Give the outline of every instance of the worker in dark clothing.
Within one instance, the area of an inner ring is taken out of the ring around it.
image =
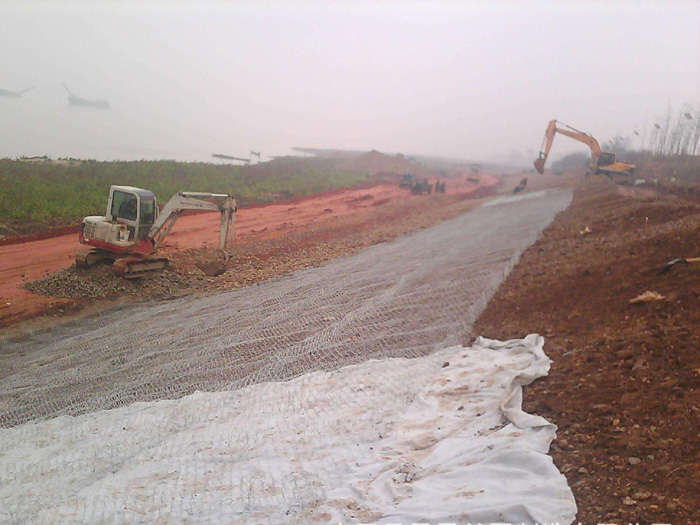
[[[122,218],[128,220],[136,220],[137,211],[136,206],[136,198],[127,198],[120,206],[118,215]]]

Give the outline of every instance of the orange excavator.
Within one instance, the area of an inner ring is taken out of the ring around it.
[[[553,143],[556,133],[564,135],[587,145],[591,151],[591,160],[588,174],[605,174],[618,184],[631,184],[635,169],[635,165],[618,161],[615,154],[602,151],[598,142],[591,134],[580,131],[570,126],[551,120],[548,125],[543,141],[542,148],[539,154],[539,158],[534,161],[534,166],[540,174],[544,174],[544,167]]]

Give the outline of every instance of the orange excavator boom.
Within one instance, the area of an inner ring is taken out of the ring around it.
[[[559,123],[555,120],[551,120],[547,127],[539,155],[534,164],[535,168],[540,174],[544,174],[544,166],[549,154],[556,134],[558,133],[569,137],[585,144],[590,148],[592,157],[595,161],[601,153],[601,149],[598,142],[594,137],[587,133],[583,132],[565,124]]]

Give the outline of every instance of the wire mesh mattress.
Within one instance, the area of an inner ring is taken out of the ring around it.
[[[571,190],[549,190],[526,197],[505,198],[393,242],[377,245],[352,256],[255,286],[216,295],[135,306],[84,319],[31,335],[23,341],[0,340],[0,367],[4,356],[20,352],[30,365],[0,380],[0,426],[8,428],[27,422],[126,406],[139,401],[178,399],[198,391],[229,391],[264,382],[288,380],[314,370],[333,370],[372,359],[423,356],[468,340],[473,322],[523,252],[571,199]]]

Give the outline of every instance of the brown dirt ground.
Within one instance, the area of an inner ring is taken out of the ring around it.
[[[558,425],[558,437],[551,448],[554,461],[569,480],[579,507],[578,520],[582,523],[699,523],[698,474],[700,470],[700,314],[700,265],[678,265],[660,276],[656,271],[672,258],[699,256],[700,204],[649,190],[618,187],[598,177],[577,182],[573,202],[525,253],[476,324],[474,333],[501,339],[520,337],[533,331],[546,336],[545,351],[554,360],[549,377],[528,387],[523,408],[541,414]],[[628,302],[648,290],[662,294],[663,300],[638,304]],[[581,234],[587,226],[592,233]]]

